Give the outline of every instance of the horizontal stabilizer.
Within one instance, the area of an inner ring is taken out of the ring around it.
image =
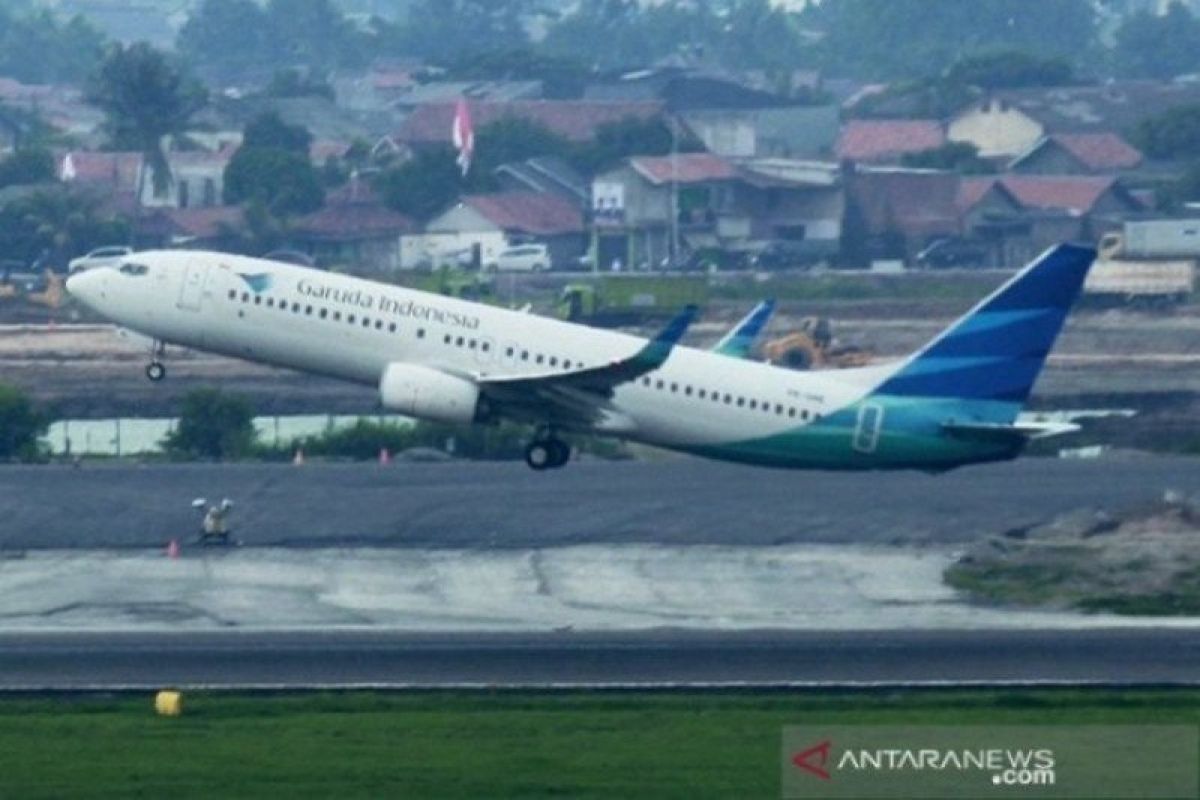
[[[980,442],[1022,442],[1075,432],[1081,429],[1079,425],[1067,422],[1018,423],[1013,425],[981,423],[961,423],[950,422],[942,424],[942,429],[953,437]]]

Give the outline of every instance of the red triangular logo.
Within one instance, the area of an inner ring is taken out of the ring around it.
[[[823,780],[831,780],[831,775],[825,768],[828,762],[832,745],[830,740],[825,740],[812,747],[793,756],[792,763],[796,766],[810,773]]]

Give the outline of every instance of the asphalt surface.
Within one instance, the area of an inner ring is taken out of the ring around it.
[[[933,475],[912,472],[842,473],[776,471],[683,458],[657,462],[579,462],[551,473],[534,473],[520,463],[265,464],[0,466],[0,549],[158,547],[171,538],[191,538],[198,530],[198,514],[189,506],[195,497],[232,498],[237,505],[231,522],[246,545],[294,547],[353,546],[534,548],[589,543],[628,543],[769,545],[795,543],[942,544],[968,541],[1088,506],[1120,511],[1159,499],[1165,490],[1200,494],[1200,459],[1133,457],[1084,461],[1033,458]]]
[[[419,635],[382,632],[146,634],[8,634],[0,636],[0,691],[149,689],[165,687],[288,688],[586,687],[717,686],[861,686],[975,684],[1195,685],[1200,682],[1200,629],[1108,629],[1089,631],[925,631],[841,633],[807,632],[694,633],[494,635]]]

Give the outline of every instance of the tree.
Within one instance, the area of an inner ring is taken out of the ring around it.
[[[979,157],[977,146],[967,142],[948,142],[942,146],[914,153],[905,154],[902,158],[902,164],[909,167],[955,171],[964,174],[986,174],[994,171],[992,167],[986,160]]]
[[[1176,211],[1187,203],[1200,202],[1200,161],[1193,161],[1184,170],[1178,179],[1164,186],[1159,193],[1159,205],[1163,210]]]
[[[266,96],[281,98],[302,97],[323,97],[331,101],[335,100],[335,91],[329,83],[318,80],[304,74],[302,70],[293,68],[276,71],[265,91]]]
[[[417,56],[440,64],[453,63],[475,53],[526,47],[530,40],[523,20],[538,8],[536,0],[417,0],[411,5],[406,23],[382,29],[383,45],[387,50]]]
[[[207,388],[191,391],[184,397],[178,425],[163,441],[168,452],[192,458],[231,459],[243,456],[250,452],[255,442],[256,434],[253,424],[253,410],[248,401],[241,397],[225,393],[216,389]]]
[[[272,57],[272,63],[278,66],[301,66],[320,74],[324,74],[338,67],[362,67],[368,62],[371,50],[358,32],[329,0],[269,0],[265,13],[267,48]]]
[[[129,226],[125,220],[101,212],[98,202],[90,197],[73,194],[60,187],[50,187],[12,201],[0,208],[0,249],[6,256],[31,263],[45,253],[53,262],[64,266],[68,259],[99,246],[129,241]]]
[[[1165,79],[1200,69],[1200,23],[1182,3],[1173,2],[1162,17],[1143,10],[1129,17],[1116,33],[1113,56],[1118,72],[1129,77]]]
[[[672,146],[672,131],[661,118],[644,118],[633,116],[599,126],[593,140],[576,147],[571,159],[575,166],[587,175],[594,175],[616,165],[626,158],[636,155],[657,156],[670,154]],[[703,148],[692,136],[679,136],[677,144],[678,152],[690,152]]]
[[[0,74],[29,83],[79,83],[94,71],[103,54],[104,37],[84,17],[77,15],[64,22],[59,22],[50,11],[32,13],[0,6]]]
[[[206,91],[169,62],[163,54],[143,41],[129,46],[113,45],[91,82],[88,93],[89,101],[104,111],[110,144],[118,149],[135,149],[145,154],[156,190],[163,191],[169,184],[170,176],[161,142],[166,135],[183,133],[190,117],[206,104]]]
[[[5,384],[0,384],[0,459],[13,459],[28,460],[36,457],[39,451],[38,438],[45,433],[49,424],[49,417],[35,407],[27,395],[15,387]]]
[[[274,216],[283,216],[313,212],[324,204],[324,193],[319,176],[306,155],[276,148],[242,146],[235,154],[224,172],[224,201],[229,204],[251,201],[260,203]]]
[[[312,135],[304,126],[288,124],[275,112],[271,111],[259,115],[249,122],[244,129],[242,146],[249,148],[266,148],[282,150],[307,156],[312,142]]]
[[[1073,81],[1073,70],[1070,63],[1061,58],[1045,58],[1017,50],[999,50],[965,57],[953,63],[945,74],[948,81],[989,90],[1038,86],[1061,86]]]
[[[1098,42],[1096,12],[1089,0],[972,0],[825,0],[806,9],[803,18],[806,26],[825,33],[819,48],[820,64],[827,70],[867,79],[916,78],[940,74],[965,53],[1018,49],[1066,59],[1087,59]]]
[[[40,147],[30,147],[17,150],[0,162],[0,187],[12,185],[25,185],[52,181],[56,179],[54,159],[50,151]]]
[[[722,25],[708,4],[691,3],[686,0],[669,0],[643,8],[636,0],[603,0],[602,2],[582,3],[548,30],[544,45],[549,52],[564,56],[583,57],[598,68],[605,70],[643,66],[684,51],[702,55],[722,35]]]
[[[421,153],[412,159],[382,172],[375,177],[374,186],[389,207],[420,220],[426,220],[447,207],[461,192],[464,186],[462,175],[456,161],[456,152],[446,144]]]
[[[570,143],[561,136],[538,122],[520,117],[504,117],[481,127],[477,130],[474,160],[467,178],[469,188],[479,191],[488,191],[496,188],[493,171],[502,164],[542,156],[566,156],[571,148]]]
[[[180,30],[177,40],[177,50],[197,69],[221,82],[233,81],[256,69],[272,64],[271,56],[267,51],[267,15],[254,0],[206,0],[193,12]]]
[[[1142,120],[1137,126],[1132,137],[1134,143],[1149,157],[1164,159],[1191,159],[1200,158],[1200,103],[1173,107],[1162,113]]]

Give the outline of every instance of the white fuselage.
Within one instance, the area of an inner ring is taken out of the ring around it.
[[[141,252],[131,259],[147,268],[145,274],[128,274],[112,269],[93,270],[72,279],[71,290],[87,304],[119,324],[160,341],[377,386],[390,363],[417,364],[467,378],[494,376],[536,376],[606,365],[636,353],[647,341],[632,336],[304,267],[223,254],[181,251]],[[803,373],[680,346],[675,348],[659,370],[615,388],[610,405],[619,412],[623,424],[593,429],[665,447],[691,448],[768,437],[793,431],[864,397],[878,381],[875,369]]]

